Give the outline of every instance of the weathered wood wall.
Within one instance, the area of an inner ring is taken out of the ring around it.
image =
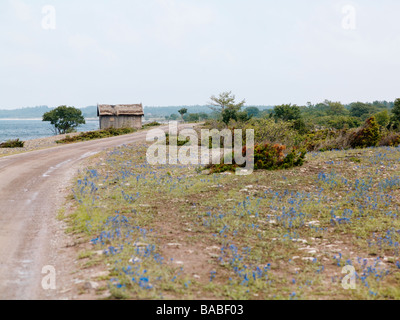
[[[115,128],[135,128],[139,129],[142,128],[142,117],[140,116],[100,116],[100,129],[107,129],[112,127]]]

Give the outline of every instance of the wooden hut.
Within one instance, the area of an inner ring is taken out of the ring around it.
[[[142,128],[142,120],[144,113],[142,104],[112,105],[106,105],[98,105],[98,114],[100,125],[100,129],[117,128],[135,128],[139,129]]]

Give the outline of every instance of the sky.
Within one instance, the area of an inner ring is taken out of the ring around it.
[[[79,107],[100,104],[125,104],[142,103],[146,106],[201,105],[209,103],[211,96],[229,90],[240,100],[245,99],[248,105],[265,105],[318,103],[326,99],[346,103],[354,101],[394,100],[400,97],[400,18],[400,0],[360,0],[356,1],[314,0],[300,1],[294,0],[97,0],[0,0],[0,110],[43,105],[54,107],[65,105]]]

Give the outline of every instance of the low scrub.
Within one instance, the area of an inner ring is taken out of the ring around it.
[[[154,121],[143,125],[143,128],[154,127],[154,126],[158,126],[162,125],[158,122]]]
[[[179,139],[179,136],[170,136],[167,132],[166,136],[165,145],[169,146],[170,144],[170,140],[172,140],[176,141],[176,145],[179,146],[183,146],[189,143],[190,141],[189,137],[184,140]]]
[[[400,143],[400,133],[387,130],[378,124],[374,116],[365,121],[362,127],[355,129],[345,129],[341,130],[329,129],[320,130],[310,133],[305,136],[304,145],[308,151],[319,151],[342,150],[355,149],[382,146],[398,146]]]
[[[285,153],[286,150],[286,146],[278,144],[263,143],[265,144],[256,144],[254,148],[254,153],[249,155],[247,152],[246,147],[243,148],[242,156],[253,157],[254,159],[254,170],[281,170],[301,166],[304,164],[306,153],[305,149],[292,148],[289,152]],[[235,170],[241,166],[235,163],[234,159],[234,155],[232,155],[233,163],[229,164],[224,161],[220,164],[214,164],[207,166],[211,173],[218,173]]]
[[[400,144],[400,133],[396,132],[389,131],[382,134],[382,137],[379,143],[379,146],[385,146],[394,147],[398,147]]]
[[[314,131],[306,135],[303,144],[307,151],[321,151],[340,150],[346,150],[351,148],[350,143],[349,137],[353,131],[345,129],[341,130],[329,129],[320,130]]]
[[[24,146],[24,141],[20,141],[19,139],[14,139],[16,140],[9,140],[5,142],[0,144],[0,148],[23,148]]]
[[[128,134],[133,133],[137,131],[137,129],[129,128],[122,128],[118,129],[114,128],[111,128],[107,129],[80,133],[79,135],[72,137],[68,136],[65,138],[61,140],[55,141],[60,144],[79,142],[82,141],[86,141],[104,138]]]
[[[359,148],[374,147],[378,146],[380,139],[381,139],[380,126],[376,121],[375,117],[370,117],[372,118],[367,119],[365,123],[362,127],[351,134],[349,138],[351,147],[354,148]]]

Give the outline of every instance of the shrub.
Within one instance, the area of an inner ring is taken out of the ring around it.
[[[389,131],[379,142],[379,146],[383,146],[396,147],[400,145],[400,133]]]
[[[341,150],[345,150],[351,148],[349,141],[349,137],[353,131],[345,129],[341,130],[325,129],[321,130],[314,131],[306,135],[303,144],[304,148],[308,151],[318,151]]]
[[[305,150],[301,151],[294,147],[289,153],[285,155],[286,146],[278,144],[271,145],[273,144],[265,143],[267,144],[259,144],[255,146],[254,153],[254,170],[269,170],[288,169],[294,167],[303,165],[306,152]]]
[[[350,137],[350,144],[352,148],[361,148],[372,147],[377,146],[381,138],[380,127],[376,120],[374,116],[366,120],[365,124],[359,129],[354,132]]]
[[[276,170],[287,169],[303,165],[305,160],[306,151],[295,148],[285,155],[286,146],[278,144],[263,143],[255,145],[254,150],[254,154],[249,155],[254,157],[254,170]],[[220,164],[206,166],[212,170],[209,171],[212,173],[218,173],[228,171],[233,171],[240,166],[234,162],[234,155],[232,156],[233,162],[232,164],[228,164],[224,161]],[[243,147],[243,156],[249,156],[247,153],[246,147]]]
[[[278,143],[287,146],[289,149],[295,146],[299,146],[302,140],[302,136],[293,128],[293,122],[277,121],[273,119],[263,119],[253,118],[244,125],[242,127],[238,124],[238,129],[244,129],[244,133],[246,129],[253,129],[255,142],[257,144],[269,143],[274,144]]]
[[[183,140],[179,140],[179,136],[171,136],[171,139],[173,139],[177,140],[177,146],[183,146],[190,142],[190,140],[191,139],[187,138],[186,139],[182,141]],[[166,138],[165,143],[166,145],[170,145],[170,136],[167,132],[166,134]]]
[[[154,121],[143,125],[143,128],[158,126],[162,125],[158,122],[156,121]]]
[[[109,128],[107,129],[95,131],[83,132],[78,135],[71,137],[68,136],[61,140],[55,141],[60,144],[65,143],[71,143],[81,141],[86,141],[116,136],[133,133],[137,131],[137,129],[129,128]]]
[[[0,148],[23,148],[24,146],[24,142],[19,140],[20,139],[17,139],[13,140],[9,140],[5,142],[0,144]]]

